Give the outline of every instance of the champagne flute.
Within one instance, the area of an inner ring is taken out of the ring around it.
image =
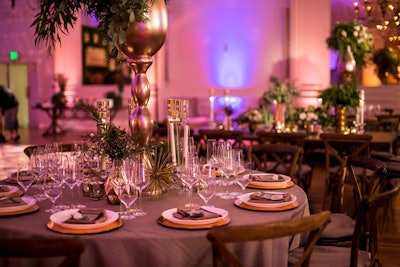
[[[61,211],[55,207],[55,203],[57,200],[61,195],[61,188],[60,184],[55,181],[51,181],[44,185],[44,193],[47,198],[51,201],[52,205],[50,209],[45,210],[45,212],[50,213],[55,213],[59,211]]]
[[[197,206],[197,205],[193,203],[193,189],[194,185],[198,182],[200,174],[198,158],[196,155],[191,155],[189,158],[188,167],[182,170],[181,175],[181,179],[182,181],[188,188],[190,202],[184,206],[191,207]]]
[[[17,166],[17,182],[24,192],[24,195],[26,195],[29,188],[30,188],[34,181],[33,177],[30,175],[29,176],[26,174],[30,174],[30,168],[30,164],[25,162],[19,162]]]
[[[134,176],[134,183],[139,192],[138,197],[138,206],[135,212],[135,216],[143,216],[147,214],[147,213],[143,211],[142,204],[142,200],[143,192],[148,186],[150,182],[150,178],[145,172],[145,163],[146,165],[145,158],[142,152],[135,156],[137,157],[136,158],[135,160],[137,164],[137,175]]]
[[[74,156],[69,156],[65,155],[64,157],[63,155],[63,166],[64,170],[63,175],[63,182],[69,187],[71,194],[71,203],[70,207],[73,208],[73,189],[76,184],[76,160]]]
[[[48,167],[47,154],[44,148],[40,147],[34,149],[30,157],[30,168],[32,176],[34,176],[36,183],[36,187],[43,192],[34,195],[34,198],[38,201],[42,201],[46,199],[46,196],[43,191],[46,183],[47,177]]]

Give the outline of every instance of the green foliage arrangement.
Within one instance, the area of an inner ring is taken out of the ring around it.
[[[322,103],[330,106],[334,106],[341,105],[344,107],[356,107],[359,105],[360,95],[359,87],[357,83],[353,81],[349,81],[351,82],[347,82],[335,84],[328,88],[322,91],[318,98],[322,98]]]
[[[260,103],[263,105],[267,104],[267,105],[272,103],[275,101],[278,103],[285,103],[289,104],[293,103],[295,97],[299,96],[300,92],[298,88],[293,85],[292,83],[281,81],[276,77],[272,76],[270,79],[271,85],[268,91],[264,92],[264,93],[261,98]]]
[[[91,115],[96,124],[101,127],[101,131],[94,133],[89,134],[83,137],[84,141],[89,144],[91,150],[95,153],[99,155],[108,156],[111,160],[118,159],[122,160],[136,153],[141,149],[146,148],[138,142],[137,136],[132,136],[123,129],[114,125],[114,124],[105,125],[99,115],[97,111],[96,107],[85,101],[81,100],[77,105],[77,107],[81,107],[87,110]]]
[[[77,17],[79,11],[86,10],[88,14],[93,14],[98,21],[98,28],[102,34],[108,41],[110,47],[114,47],[116,53],[116,47],[124,43],[126,39],[126,31],[133,22],[142,22],[148,20],[148,13],[154,0],[135,0],[131,1],[125,0],[64,0],[57,1],[51,0],[41,0],[39,3],[39,9],[31,26],[35,28],[35,44],[37,45],[42,42],[45,42],[50,55],[55,46],[56,42],[60,42],[60,33],[68,34],[70,27],[74,27]]]
[[[358,22],[340,22],[335,25],[332,31],[330,37],[326,41],[329,48],[339,51],[339,55],[345,63],[349,59],[345,57],[348,56],[347,50],[349,46],[353,54],[357,67],[363,67],[366,63],[366,59],[365,55],[373,51],[373,40],[372,35],[369,31],[368,28]]]
[[[377,65],[378,69],[377,72],[378,76],[383,83],[387,83],[387,74],[391,74],[397,77],[399,72],[398,69],[399,64],[400,66],[400,59],[398,55],[395,50],[389,47],[385,47],[374,52],[373,57],[373,62]]]

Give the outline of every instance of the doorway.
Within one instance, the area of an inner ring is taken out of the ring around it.
[[[23,128],[28,128],[29,124],[29,109],[28,105],[29,101],[28,88],[28,65],[18,63],[14,64],[0,63],[0,84],[1,84],[11,89],[14,93],[19,103],[18,116],[19,126]]]

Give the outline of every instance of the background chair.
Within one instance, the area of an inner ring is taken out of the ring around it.
[[[244,135],[243,132],[234,130],[229,130],[209,129],[200,129],[198,132],[197,145],[197,149],[198,155],[202,156],[206,156],[206,148],[205,148],[208,139],[216,139],[217,141],[222,140],[226,141],[231,143],[233,148],[243,148],[243,139]]]
[[[307,137],[307,133],[280,133],[274,132],[258,131],[257,136],[260,144],[266,143],[275,144],[286,144],[295,145],[303,148],[299,156],[298,162],[295,173],[298,180],[298,184],[307,192],[311,185],[312,169],[311,165],[304,161],[304,148],[305,138]]]
[[[307,266],[315,243],[328,222],[330,217],[330,212],[325,211],[320,213],[305,217],[293,219],[288,221],[274,222],[243,226],[227,226],[214,228],[210,230],[207,236],[208,240],[212,243],[213,257],[213,266],[218,267],[223,266],[224,260],[229,262],[234,267],[244,266],[240,260],[226,245],[227,243],[238,242],[242,243],[250,241],[264,240],[285,237],[290,237],[302,233],[309,233],[304,249],[295,266]]]
[[[44,148],[46,146],[44,145],[32,145],[25,147],[23,151],[26,156],[30,157],[33,152],[36,148],[40,147]],[[61,152],[69,152],[74,150],[74,144],[61,144]]]
[[[369,147],[372,139],[372,135],[360,134],[354,134],[347,135],[332,133],[321,133],[320,138],[324,144],[325,154],[325,188],[323,204],[323,210],[327,207],[330,200],[330,210],[333,212],[342,212],[343,198],[343,193],[345,182],[346,173],[347,157],[352,157],[360,155],[369,157],[370,153]]]
[[[376,263],[379,263],[378,254],[378,243],[383,232],[382,227],[384,228],[382,224],[378,224],[380,221],[380,210],[384,209],[392,204],[399,192],[400,186],[397,180],[393,179],[383,184],[368,198],[363,198],[361,205],[357,212],[356,222],[350,247],[320,246],[316,245],[313,252],[310,263],[311,266],[348,266],[352,267],[361,266],[375,266]],[[297,248],[289,253],[289,261],[294,262],[302,256],[302,248]],[[369,233],[368,236],[363,237],[363,233]],[[366,242],[361,242],[362,238],[366,238]],[[361,244],[366,244],[365,249]],[[365,222],[369,222],[367,225]]]
[[[37,237],[21,238],[0,238],[0,257],[5,258],[62,258],[59,267],[79,267],[80,256],[84,249],[84,243],[78,238],[47,238],[35,236]]]
[[[273,173],[284,174],[290,176],[297,184],[299,181],[296,175],[296,168],[298,164],[299,158],[303,150],[301,147],[293,145],[285,144],[256,144],[248,147],[248,154],[251,159],[254,169],[264,172]]]

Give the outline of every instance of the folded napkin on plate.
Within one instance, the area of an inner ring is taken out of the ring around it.
[[[0,193],[6,193],[10,191],[9,187],[4,185],[0,185]]]
[[[264,174],[260,175],[254,174],[251,176],[253,181],[260,182],[281,182],[285,181],[285,178],[277,174]]]
[[[104,222],[107,218],[106,212],[104,209],[90,208],[82,208],[84,209],[80,209],[73,214],[71,216],[68,220],[64,221],[64,223],[75,224],[92,224]]]
[[[184,207],[179,207],[181,208],[177,208],[177,212],[174,212],[173,215],[176,218],[184,220],[198,220],[211,219],[221,217],[221,215],[207,210],[200,207],[196,208]]]
[[[5,198],[0,200],[0,208],[3,207],[8,207],[24,205],[28,204],[21,198],[19,197],[11,197],[9,198]]]
[[[250,195],[250,197],[249,202],[258,203],[281,203],[288,202],[291,198],[290,194],[286,193],[276,193],[260,192],[256,192]]]

